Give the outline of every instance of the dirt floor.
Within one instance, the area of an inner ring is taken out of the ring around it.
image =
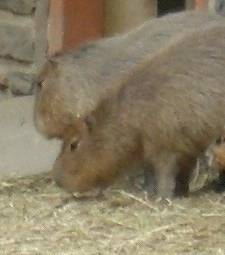
[[[216,194],[211,191],[193,192],[189,198],[176,198],[173,202],[151,201],[146,198],[146,193],[137,188],[130,182],[124,183],[122,188],[119,184],[105,191],[100,197],[86,197],[79,198],[65,192],[52,182],[48,174],[24,178],[4,181],[0,185],[0,254],[22,254],[93,255],[136,254],[140,255],[153,254],[210,254],[214,255],[225,254],[225,194]]]

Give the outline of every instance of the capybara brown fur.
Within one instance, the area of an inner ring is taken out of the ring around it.
[[[85,119],[87,134],[80,140],[75,131],[74,135],[65,139],[62,150],[55,163],[53,172],[57,183],[71,191],[87,191],[95,187],[107,187],[119,176],[138,162],[145,162],[150,164],[154,172],[156,195],[163,198],[173,198],[175,192],[188,192],[190,176],[199,156],[203,154],[211,143],[222,133],[225,121],[225,73],[224,69],[225,63],[225,24],[218,22],[214,22],[183,36],[178,37],[167,47],[158,52],[132,71],[128,77],[120,85],[119,91],[112,93],[100,103],[98,107]]]
[[[80,46],[72,52],[62,54],[52,58],[47,62],[36,83],[36,94],[34,114],[34,119],[35,125],[38,131],[48,138],[53,137],[57,137],[62,138],[71,126],[79,125],[83,118],[96,108],[99,102],[108,94],[118,89],[119,83],[129,74],[133,67],[135,67],[149,55],[166,46],[172,38],[182,33],[188,33],[188,30],[201,27],[208,22],[220,19],[220,16],[210,14],[205,12],[190,11],[173,14],[170,14],[160,18],[154,18],[141,26],[126,34],[87,43]]]

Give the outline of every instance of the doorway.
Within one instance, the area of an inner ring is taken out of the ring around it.
[[[186,9],[186,0],[169,0],[171,1],[165,0],[158,0],[157,9],[158,9],[157,16],[162,16],[168,13],[175,12],[177,12],[182,11]]]

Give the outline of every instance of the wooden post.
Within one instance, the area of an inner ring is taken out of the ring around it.
[[[53,55],[59,52],[67,51],[75,47],[79,44],[87,40],[98,38],[103,36],[104,28],[104,0],[50,0],[49,16],[48,23],[48,55]]]
[[[195,9],[195,0],[186,0],[186,10],[191,10]]]
[[[195,0],[195,9],[198,10],[203,10],[208,8],[208,0]]]
[[[48,26],[47,30],[48,46],[48,55],[53,55],[56,53],[61,51],[63,47],[63,14],[64,2],[63,0],[59,0],[55,1],[56,0],[50,0],[49,9]]]

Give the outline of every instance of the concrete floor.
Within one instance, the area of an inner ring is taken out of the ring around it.
[[[1,100],[0,105],[0,179],[7,178],[14,176],[22,176],[49,171],[51,168],[60,148],[60,141],[48,141],[38,134],[33,125],[33,104],[34,100],[33,96],[25,96],[23,97],[13,98],[5,100]]]

